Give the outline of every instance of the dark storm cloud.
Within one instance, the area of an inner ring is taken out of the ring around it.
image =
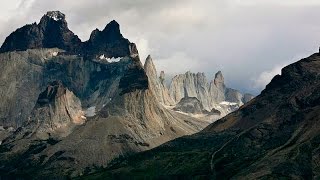
[[[159,1],[141,0],[90,0],[79,0],[75,1],[57,0],[53,1],[45,0],[11,0],[10,3],[6,3],[1,7],[0,20],[1,25],[0,32],[1,41],[12,31],[26,23],[31,23],[39,19],[47,10],[59,10],[65,13],[71,29],[83,40],[87,39],[94,28],[102,29],[110,21],[115,18],[120,24],[123,35],[137,44],[143,61],[147,54],[152,54],[159,71],[164,70],[169,74],[181,73],[190,70],[195,72],[200,71],[205,72],[211,79],[216,71],[222,70],[229,86],[254,93],[258,93],[282,67],[316,51],[320,41],[320,26],[317,22],[320,16],[318,1],[310,0],[284,0],[280,2],[273,0],[166,0]]]

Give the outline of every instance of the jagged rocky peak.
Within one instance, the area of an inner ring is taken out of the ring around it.
[[[153,62],[151,55],[147,55],[149,56],[147,57],[144,65],[144,69],[148,77],[149,85],[150,88],[153,93],[159,102],[164,105],[173,105],[174,103],[174,102],[170,96],[167,88],[164,84],[164,73],[163,71],[162,76],[158,77],[156,68]],[[163,79],[160,78],[162,77]]]
[[[130,42],[128,39],[124,38],[120,31],[120,25],[114,20],[107,24],[105,28],[101,31],[97,29],[92,32],[89,40],[83,43],[73,32],[69,30],[65,15],[58,11],[49,11],[40,20],[39,24],[35,23],[23,26],[12,33],[7,37],[0,49],[0,53],[12,51],[23,51],[28,49],[51,48],[58,48],[66,51],[67,53],[84,55],[89,58],[97,58],[101,57],[110,58],[115,58],[129,56],[136,56],[139,54],[135,44]]]
[[[216,85],[220,85],[224,84],[224,79],[223,75],[221,71],[218,71],[215,75],[214,82]]]
[[[96,29],[91,33],[90,38],[91,41],[100,41],[109,42],[123,38],[123,37],[120,31],[120,25],[114,20],[113,20],[109,23],[108,23],[104,29],[105,30],[100,31],[99,29]],[[103,39],[98,39],[101,38]]]
[[[91,33],[90,38],[88,41],[84,43],[85,47],[84,51],[86,51],[88,55],[95,57],[100,57],[98,56],[104,55],[105,57],[112,58],[123,57],[131,55],[137,55],[138,53],[137,49],[135,44],[130,42],[128,39],[124,38],[120,31],[120,25],[114,20],[111,21],[111,22],[107,24],[105,28],[101,31],[98,29],[96,29]]]
[[[23,26],[12,33],[6,38],[3,44],[0,49],[0,52],[5,52],[19,50],[17,51],[21,51],[29,49],[50,48],[57,48],[65,50],[69,52],[75,53],[80,51],[81,47],[81,40],[73,32],[69,30],[64,14],[58,11],[50,11],[42,17],[39,24],[35,23]]]
[[[106,37],[105,41],[106,40],[110,40],[108,41],[116,40],[122,38],[123,38],[123,37],[120,31],[120,26],[117,21],[113,20],[109,23],[108,23],[103,31],[103,32]]]
[[[152,76],[156,77],[157,75],[156,69],[152,59],[151,55],[148,55],[145,62],[144,67],[145,70],[148,76],[150,76],[148,75]]]

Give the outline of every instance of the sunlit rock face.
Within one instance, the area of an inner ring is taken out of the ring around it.
[[[175,104],[171,97],[170,98],[169,92],[164,82],[165,78],[164,72],[162,71],[159,77],[158,74],[152,59],[150,55],[149,55],[146,60],[144,65],[144,69],[148,77],[149,83],[150,88],[159,102],[164,105],[170,106]]]

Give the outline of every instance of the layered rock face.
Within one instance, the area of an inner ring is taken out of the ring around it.
[[[163,71],[162,70],[159,78],[154,64],[152,59],[150,55],[149,55],[146,60],[144,65],[144,69],[148,77],[149,82],[149,86],[151,90],[154,94],[158,101],[164,105],[169,105],[167,106],[173,105],[175,104],[171,97],[170,98],[169,92],[165,84],[165,75]]]
[[[0,150],[0,173],[23,174],[26,178],[62,176],[77,176],[85,172],[90,172],[105,166],[116,157],[123,156],[152,148],[177,137],[194,133],[204,128],[208,123],[167,109],[160,105],[152,89],[153,85],[142,66],[138,53],[134,44],[124,39],[119,30],[119,26],[116,22],[112,22],[107,25],[106,29],[92,36],[88,50],[81,49],[89,42],[80,43],[82,47],[78,49],[78,43],[72,44],[70,49],[61,47],[55,48],[48,48],[42,44],[34,46],[29,42],[38,42],[36,37],[26,36],[26,51],[14,51],[21,50],[16,38],[20,39],[15,33],[11,34],[12,38],[7,38],[6,42],[10,45],[8,49],[3,48],[4,53],[0,53],[0,66],[4,69],[0,73],[0,116],[1,120],[0,125],[5,127],[12,126],[17,128],[15,132],[9,133],[9,137],[3,140]],[[64,20],[62,13],[55,13],[49,12],[44,18],[51,18],[53,22],[63,24]],[[42,37],[47,40],[46,36]]]
[[[319,151],[320,145],[319,141],[320,133],[319,123],[320,119],[320,53],[315,54],[292,64],[282,69],[281,75],[275,76],[262,93],[236,111],[209,126],[199,133],[191,136],[179,138],[150,151],[128,158],[109,167],[105,172],[93,175],[93,179],[110,177],[117,178],[134,177],[142,179],[146,177],[154,179],[160,178],[181,178],[237,179],[319,179],[320,171],[318,164],[320,164]],[[172,167],[180,167],[173,172]]]

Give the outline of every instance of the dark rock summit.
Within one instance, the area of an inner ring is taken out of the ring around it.
[[[39,24],[34,23],[29,25],[24,26],[18,29],[7,37],[4,42],[0,49],[0,52],[17,51],[23,51],[28,49],[49,48],[57,48],[65,50],[69,52],[75,53],[80,51],[81,45],[81,41],[73,32],[69,30],[64,14],[58,11],[51,11],[44,15],[40,20]]]
[[[123,57],[129,55],[138,54],[135,44],[129,42],[129,40],[124,38],[121,33],[120,31],[119,24],[114,20],[113,20],[101,31],[97,29],[92,32],[88,41],[84,43],[84,51],[85,51],[90,55],[94,55],[99,56],[103,55],[106,57]]]
[[[118,57],[123,57],[131,55],[137,55],[138,53],[136,45],[123,37],[120,31],[119,24],[114,20],[112,21],[101,31],[97,29],[92,32],[89,40],[83,43],[69,28],[64,14],[58,11],[50,11],[41,18],[40,22],[26,25],[18,29],[7,37],[0,49],[0,52],[19,51],[24,51],[28,49],[51,48],[58,48],[64,50],[68,53],[75,54],[80,54],[90,58],[98,58],[102,56],[105,58]]]

